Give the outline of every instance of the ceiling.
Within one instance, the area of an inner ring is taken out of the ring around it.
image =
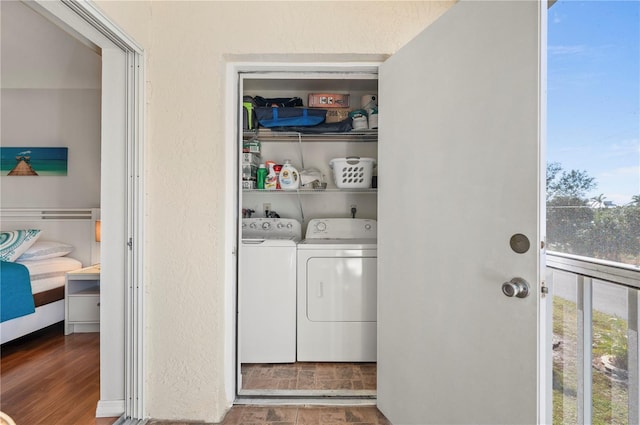
[[[0,84],[3,89],[13,88],[64,89],[99,89],[101,85],[101,58],[99,54],[21,2],[2,0],[0,4],[1,23],[0,30]]]

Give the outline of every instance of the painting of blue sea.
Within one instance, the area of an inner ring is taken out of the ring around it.
[[[64,147],[57,147],[53,148],[45,147],[0,147],[0,175],[5,176],[67,176],[68,152],[68,148]]]

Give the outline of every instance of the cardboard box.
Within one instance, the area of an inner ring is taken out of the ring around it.
[[[334,108],[332,109],[328,109],[325,121],[327,123],[334,123],[342,121],[348,118],[350,110],[347,108]]]
[[[260,163],[260,154],[258,153],[244,153],[243,151],[242,158],[242,164],[245,165],[253,165],[258,166]]]
[[[323,93],[310,93],[308,96],[308,107],[325,108],[349,108],[349,94]]]
[[[259,141],[257,140],[252,140],[248,141],[243,142],[243,153],[255,153],[260,154],[261,150],[261,145]]]

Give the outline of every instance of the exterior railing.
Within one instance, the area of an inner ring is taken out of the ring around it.
[[[547,284],[554,297],[553,320],[553,424],[576,423],[582,424],[617,423],[640,424],[640,397],[639,386],[640,366],[638,330],[640,326],[639,314],[640,286],[640,267],[549,251],[546,256],[547,272]]]

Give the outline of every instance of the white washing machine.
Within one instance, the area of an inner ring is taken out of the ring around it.
[[[298,298],[297,323],[297,361],[332,362],[376,362],[377,263],[377,222],[373,219],[340,219],[314,219],[309,222],[305,239],[298,244],[297,276]]]
[[[301,240],[301,223],[295,219],[277,218],[247,218],[242,220],[242,244],[239,255],[238,314],[240,363],[287,363],[296,361],[296,244]]]

